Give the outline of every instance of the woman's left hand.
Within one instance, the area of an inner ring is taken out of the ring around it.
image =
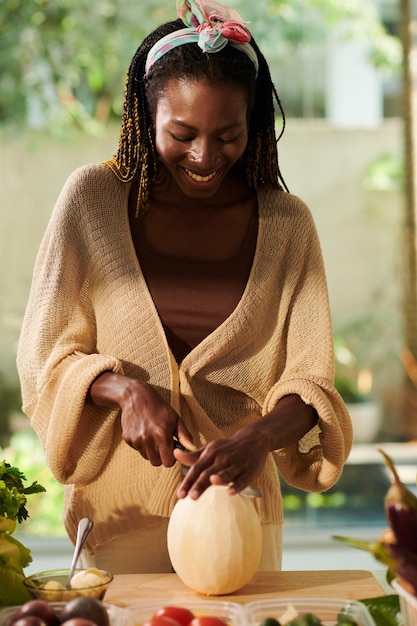
[[[256,479],[262,471],[269,449],[268,441],[256,434],[256,425],[250,425],[241,429],[231,437],[215,440],[204,447],[194,452],[187,452],[180,450],[175,450],[174,455],[182,464],[190,467],[178,490],[178,497],[182,498],[188,495],[195,500],[212,484],[219,484],[230,485],[230,494],[238,493]]]
[[[178,490],[178,497],[182,498],[188,495],[195,500],[212,484],[223,484],[230,485],[230,493],[238,493],[257,479],[263,468],[269,452],[296,444],[317,422],[318,416],[314,408],[306,404],[297,394],[282,397],[273,409],[259,420],[243,427],[230,437],[213,441],[195,452],[186,452],[174,449],[174,455],[177,460],[190,467]]]

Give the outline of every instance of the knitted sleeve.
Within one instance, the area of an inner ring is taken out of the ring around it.
[[[334,386],[334,364],[333,337],[326,279],[320,244],[311,213],[298,198],[294,198],[293,212],[297,214],[292,225],[293,233],[288,235],[287,248],[287,276],[286,287],[282,295],[281,305],[286,312],[285,327],[285,352],[280,351],[277,361],[277,377],[263,403],[263,414],[267,414],[284,395],[297,394],[308,404],[315,408],[319,416],[318,425],[297,444],[274,452],[275,461],[282,476],[291,485],[308,491],[323,491],[333,485],[339,477],[352,445],[352,427],[346,407]]]
[[[89,204],[94,191],[88,181],[89,173],[87,168],[81,168],[69,177],[58,199],[40,247],[35,265],[32,283],[19,341],[17,363],[21,383],[24,412],[30,417],[32,425],[44,445],[48,464],[57,479],[63,483],[86,482],[92,479],[102,466],[110,450],[117,412],[85,405],[85,398],[92,381],[103,371],[122,371],[121,363],[113,357],[97,353],[95,316],[91,300],[90,275],[92,260],[90,240],[94,237],[94,226],[89,218]]]

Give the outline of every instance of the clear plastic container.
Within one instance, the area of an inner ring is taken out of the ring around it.
[[[309,598],[280,598],[278,599],[269,599],[250,602],[244,605],[244,610],[247,626],[259,626],[264,619],[269,618],[274,618],[278,620],[290,606],[296,610],[299,616],[309,613],[314,615],[322,622],[324,626],[335,626],[338,621],[338,616],[340,612],[349,617],[359,626],[376,626],[374,621],[365,605],[357,601],[346,599],[335,599],[331,598],[327,599]]]
[[[417,626],[417,597],[406,590],[396,578],[391,584],[394,589],[398,594],[400,599],[400,604],[401,612],[403,619],[403,626]]]
[[[123,609],[113,605],[105,603],[102,605],[106,608],[109,618],[110,626],[122,626],[123,622]],[[14,615],[19,606],[10,606],[0,610],[0,626],[9,626]],[[67,603],[65,602],[50,602],[50,604],[59,617]]]
[[[176,606],[188,609],[197,617],[205,616],[216,617],[221,619],[231,626],[245,626],[245,619],[243,607],[237,603],[222,601],[203,600],[199,601],[187,600],[182,600],[179,602],[165,598],[160,601],[144,602],[128,607],[124,611],[124,626],[141,626],[159,609],[168,606]]]

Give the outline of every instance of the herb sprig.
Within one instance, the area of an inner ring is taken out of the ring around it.
[[[24,482],[26,479],[25,475],[16,467],[12,466],[3,460],[0,464],[0,515],[15,520],[20,523],[28,518],[29,514],[26,506],[27,500],[27,496],[36,493],[45,492],[45,488],[36,481],[30,485],[25,487]]]

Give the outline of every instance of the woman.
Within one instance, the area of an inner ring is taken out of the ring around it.
[[[234,494],[255,481],[264,496],[254,501],[264,529],[264,550],[260,569],[280,569],[282,505],[276,467],[288,483],[305,490],[324,491],[338,480],[352,443],[351,425],[344,404],[333,386],[333,344],[326,283],[319,243],[310,212],[301,200],[287,192],[279,171],[274,124],[274,96],[279,103],[265,60],[238,13],[215,2],[178,2],[179,20],[161,26],[140,44],[128,72],[118,153],[104,164],[84,166],[71,175],[59,197],[39,252],[19,346],[18,361],[25,410],[44,445],[47,461],[56,478],[66,485],[65,526],[73,542],[78,520],[85,515],[95,520],[84,561],[116,572],[171,571],[166,545],[167,520],[178,497],[198,498],[211,483],[227,483]],[[191,466],[185,477],[181,476],[181,464]],[[175,449],[176,440],[192,452]]]

